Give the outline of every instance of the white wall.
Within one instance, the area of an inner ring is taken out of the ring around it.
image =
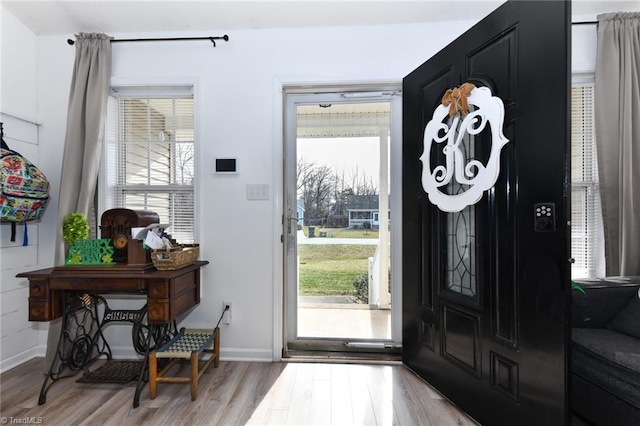
[[[199,220],[198,241],[201,245],[201,258],[212,262],[202,270],[202,303],[181,322],[185,325],[204,326],[215,324],[221,313],[221,300],[233,301],[233,322],[222,329],[222,359],[270,360],[278,356],[281,313],[281,271],[280,220],[282,200],[282,85],[292,83],[335,83],[372,81],[399,82],[407,74],[469,27],[473,22],[457,23],[229,31],[230,42],[219,41],[216,49],[207,41],[162,43],[113,43],[112,83],[116,84],[195,83],[197,114],[196,126],[199,164],[197,193]],[[39,36],[39,61],[44,64],[39,73],[41,120],[49,125],[43,128],[41,139],[52,143],[41,148],[41,156],[49,162],[48,166],[60,169],[64,122],[74,51],[66,42],[66,36]],[[213,175],[213,160],[217,157],[239,157],[239,174],[231,176]],[[130,340],[128,327],[110,326],[108,335],[117,353],[125,354]],[[246,184],[261,183],[270,185],[272,197],[267,201],[246,201]],[[167,34],[111,34],[117,38],[167,36]],[[41,242],[51,247],[55,230],[48,229]],[[168,35],[199,36],[210,34],[180,33]],[[124,301],[125,307],[133,306],[136,302]],[[53,227],[54,215],[49,215]],[[213,30],[212,35],[223,35]]]
[[[5,140],[9,147],[19,152],[35,164],[40,165],[38,126],[16,118],[38,122],[37,105],[37,37],[2,6],[0,10],[1,63],[0,108],[0,121],[4,122]],[[27,282],[14,276],[18,273],[41,268],[43,263],[39,255],[39,224],[28,224],[29,246],[22,246],[24,225],[17,225],[16,242],[10,242],[11,225],[2,223],[0,230],[0,372],[7,370],[35,356],[44,354],[38,340],[44,341],[44,331],[39,332],[41,326],[46,331],[46,326],[28,322],[28,287]],[[45,175],[49,175],[49,170],[42,168]]]
[[[180,324],[188,326],[210,326],[219,319],[222,300],[233,302],[234,315],[231,324],[222,328],[222,359],[276,360],[280,350],[281,323],[282,259],[280,240],[282,203],[282,85],[307,83],[396,82],[471,26],[472,21],[424,24],[229,31],[230,41],[213,48],[208,41],[193,42],[113,44],[113,82],[119,84],[192,83],[196,85],[198,163],[198,241],[201,245],[201,258],[212,262],[202,270],[202,302]],[[68,95],[75,50],[67,44],[65,36],[38,36],[36,61],[38,118],[44,123],[40,130],[39,165],[51,180],[54,198],[40,227],[39,259],[41,265],[53,266],[53,239],[57,231],[57,201]],[[110,326],[107,331],[117,355],[129,356],[130,330],[124,326]],[[239,157],[239,175],[221,176],[211,173],[215,157]],[[272,197],[267,201],[246,201],[246,184],[261,183],[270,185]],[[149,34],[110,34],[118,38],[166,36],[203,36],[224,34],[213,31],[209,33]],[[123,308],[139,302],[123,301]]]

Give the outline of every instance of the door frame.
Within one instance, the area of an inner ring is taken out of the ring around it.
[[[396,348],[401,346],[402,332],[402,314],[401,310],[402,292],[401,254],[402,246],[402,201],[401,197],[402,185],[402,114],[401,82],[345,82],[337,84],[317,83],[279,83],[277,100],[280,115],[277,119],[281,138],[274,138],[275,143],[279,143],[275,152],[279,153],[274,160],[277,173],[273,174],[281,180],[275,184],[274,207],[276,214],[273,221],[280,224],[273,228],[280,231],[280,235],[273,235],[280,244],[277,250],[274,250],[274,310],[274,360],[281,360],[291,331],[287,329],[288,306],[287,302],[291,295],[287,295],[286,253],[287,211],[286,186],[286,155],[287,138],[293,137],[288,133],[287,114],[287,96],[292,95],[310,96],[313,101],[308,103],[317,103],[313,96],[340,97],[339,93],[352,92],[398,92],[398,96],[383,98],[358,97],[341,99],[343,103],[372,102],[382,100],[391,102],[391,123],[397,123],[390,126],[390,166],[389,187],[391,194],[389,202],[393,206],[394,212],[391,217],[392,234],[390,240],[392,255],[395,258],[391,272],[391,279],[395,284],[392,288],[392,297],[395,301],[395,308],[391,310],[392,320],[391,340]]]

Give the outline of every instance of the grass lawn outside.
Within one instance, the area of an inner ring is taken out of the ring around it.
[[[354,295],[355,289],[353,282],[357,276],[368,273],[368,258],[374,256],[376,245],[342,245],[325,244],[321,245],[298,245],[298,254],[300,259],[299,270],[299,296],[331,296]]]
[[[320,237],[320,232],[326,232],[327,238],[358,238],[375,239],[379,238],[379,231],[376,229],[361,229],[339,228],[327,228],[315,227],[315,238],[326,238],[324,237]],[[308,237],[309,233],[308,230],[308,226],[304,226],[303,231],[304,235]]]

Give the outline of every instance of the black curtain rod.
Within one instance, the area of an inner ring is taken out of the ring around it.
[[[229,36],[225,34],[224,36],[208,37],[187,37],[165,38],[157,38],[135,39],[112,39],[111,41],[112,43],[123,42],[146,42],[169,41],[180,41],[203,40],[210,40],[214,47],[216,47],[215,40],[222,40],[227,41],[229,40]],[[69,38],[66,42],[70,45],[74,45],[75,41]]]
[[[571,24],[573,25],[597,25],[598,23],[598,21],[585,21],[583,22],[575,22]]]

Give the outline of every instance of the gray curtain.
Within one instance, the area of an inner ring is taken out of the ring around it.
[[[111,38],[105,34],[81,33],[76,36],[76,55],[70,92],[58,211],[58,230],[55,260],[56,265],[64,264],[64,241],[62,237],[62,223],[68,214],[76,212],[83,212],[91,222],[91,215],[93,211],[95,192],[102,150],[104,120],[110,84],[111,68]]]
[[[95,193],[102,149],[104,121],[110,84],[111,68],[111,38],[105,34],[81,33],[76,36],[76,55],[72,78],[69,101],[58,210],[58,224],[55,253],[55,265],[64,265],[65,248],[62,232],[62,224],[68,213],[83,212],[91,222],[91,215],[95,213],[94,205]],[[54,355],[60,333],[61,320],[50,323],[47,346],[46,366],[48,367]]]
[[[640,13],[622,13],[599,14],[595,86],[595,116],[597,149],[605,240],[606,271],[608,276],[627,275],[640,275],[640,51]]]

